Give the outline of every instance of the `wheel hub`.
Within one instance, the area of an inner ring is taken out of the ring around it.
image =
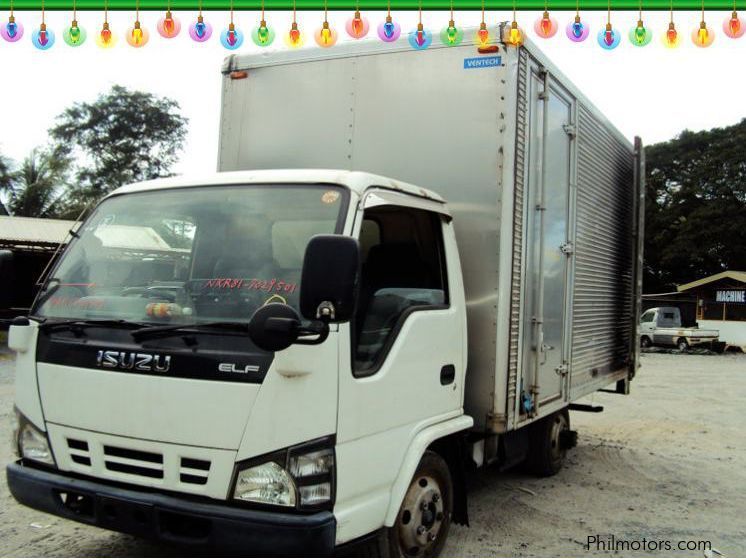
[[[444,508],[441,490],[436,480],[428,476],[422,476],[413,482],[406,495],[398,522],[400,542],[404,551],[410,556],[423,556],[429,547],[437,540],[444,518]]]

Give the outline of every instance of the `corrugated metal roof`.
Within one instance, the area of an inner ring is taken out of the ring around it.
[[[699,280],[677,286],[677,290],[680,292],[711,283],[723,279],[727,278],[746,283],[746,271],[732,271],[728,270],[720,273],[703,278]]]
[[[37,218],[20,217],[0,216],[0,243],[7,245],[15,244],[24,246],[60,244],[64,240],[75,223],[74,221]]]

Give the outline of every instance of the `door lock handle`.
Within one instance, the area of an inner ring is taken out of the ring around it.
[[[443,386],[451,384],[455,379],[455,367],[453,364],[449,364],[443,366],[440,372],[440,382]]]

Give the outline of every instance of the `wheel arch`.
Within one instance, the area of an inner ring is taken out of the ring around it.
[[[458,458],[460,436],[468,431],[473,425],[473,419],[465,414],[455,418],[426,427],[415,435],[410,444],[391,490],[391,496],[387,512],[384,521],[385,526],[390,527],[394,525],[397,516],[408,487],[423,456],[428,449],[440,454],[450,467],[454,486],[454,490],[457,494],[454,498],[454,514],[459,510],[459,519],[465,512],[465,493],[460,486],[464,483],[463,469],[459,468],[457,463],[450,462]],[[464,508],[463,513],[460,509],[462,500]],[[463,522],[458,519],[454,516],[454,521]]]

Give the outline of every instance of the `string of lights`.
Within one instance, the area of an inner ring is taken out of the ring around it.
[[[621,44],[622,34],[612,25],[612,12],[629,9],[629,0],[605,0],[606,24],[597,31],[597,44],[605,50],[613,50]],[[86,42],[86,30],[78,23],[78,10],[91,8],[91,0],[65,0],[72,9],[72,23],[61,32],[67,46],[77,47]],[[628,40],[634,47],[644,47],[651,42],[655,32],[644,24],[643,7],[656,7],[660,0],[636,0],[637,24],[628,32]],[[448,0],[449,19],[439,34],[440,42],[447,47],[462,44],[464,37],[463,29],[456,24],[455,8],[464,9],[471,0]],[[436,4],[435,0],[417,0],[418,24],[405,37],[414,50],[426,49],[433,43],[433,34],[423,23],[423,8]],[[41,50],[49,50],[55,44],[55,33],[46,24],[46,13],[57,0],[38,0],[41,13],[41,22],[31,35],[32,45]],[[140,9],[151,9],[151,0],[134,0],[135,21],[125,34],[127,44],[138,49],[149,42],[149,32],[140,20]],[[197,0],[197,18],[189,27],[189,35],[196,43],[208,42],[212,34],[212,26],[204,20],[203,9],[212,9],[223,0]],[[165,8],[165,14],[157,23],[158,35],[167,40],[180,35],[181,22],[172,11],[182,0],[160,0],[161,9]],[[17,16],[19,5],[29,0],[10,0],[8,20],[0,24],[0,36],[6,43],[17,43],[23,36],[24,28]],[[313,35],[316,45],[329,49],[338,42],[338,32],[330,25],[328,13],[339,0],[323,0],[323,21]],[[265,12],[275,0],[259,0],[260,20],[251,32],[252,42],[261,48],[272,45],[276,32],[268,25]],[[368,35],[370,23],[361,10],[373,0],[355,0],[353,16],[346,21],[345,30],[351,39],[362,39]],[[717,35],[705,20],[707,6],[704,0],[697,0],[701,18],[690,34],[692,43],[701,48],[710,46]],[[244,36],[235,21],[235,4],[244,0],[229,0],[230,21],[220,35],[220,42],[226,49],[235,50],[243,44]],[[550,0],[542,0],[541,14],[534,22],[533,29],[539,39],[550,39],[557,34],[559,23],[550,13]],[[288,48],[300,48],[306,42],[297,20],[297,10],[306,8],[310,0],[292,0],[292,23],[284,38]],[[573,0],[572,9],[576,14],[566,27],[566,37],[575,43],[583,42],[589,35],[590,27],[580,16],[581,7],[580,0]],[[385,42],[397,42],[402,32],[392,13],[392,0],[385,0],[386,17],[377,27],[378,38]],[[502,37],[502,42],[515,47],[522,45],[525,34],[518,20],[519,0],[509,0],[513,18]],[[109,25],[108,14],[114,3],[121,10],[121,0],[104,0],[102,7],[104,22],[95,42],[101,49],[115,46],[116,38]],[[737,39],[746,34],[746,27],[737,12],[737,0],[727,0],[730,14],[723,22],[723,32],[728,38]],[[485,18],[485,8],[494,6],[494,1],[480,0],[481,21],[474,39],[480,50],[494,44],[494,37]],[[670,19],[667,29],[661,32],[662,44],[669,48],[676,48],[681,41],[674,22],[674,10],[679,8],[680,1],[666,0]],[[552,0],[551,8],[560,10],[567,7],[567,0]],[[583,10],[599,8],[596,0],[583,3]],[[396,0],[397,9],[404,4],[401,0]],[[497,35],[496,22],[492,27]],[[521,1],[521,10],[526,2]]]

